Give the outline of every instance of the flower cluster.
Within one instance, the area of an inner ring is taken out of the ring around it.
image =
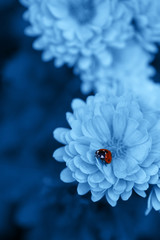
[[[146,196],[145,192],[151,184],[155,185],[149,196],[147,214],[152,207],[160,210],[159,195],[159,153],[160,142],[157,136],[160,132],[160,125],[159,116],[157,112],[160,108],[158,103],[159,99],[160,85],[153,83],[151,79],[155,73],[155,69],[150,65],[158,48],[156,44],[160,42],[160,0],[154,0],[61,0],[19,0],[22,4],[26,6],[27,10],[24,15],[25,19],[30,22],[30,26],[26,28],[26,34],[33,36],[38,36],[33,45],[36,50],[43,50],[42,60],[47,61],[53,59],[56,67],[66,64],[74,68],[74,72],[79,75],[82,80],[82,92],[87,94],[92,91],[101,94],[94,97],[88,97],[86,103],[78,99],[73,101],[73,113],[67,113],[67,120],[70,125],[71,129],[58,128],[54,132],[54,137],[66,146],[60,148],[53,153],[56,160],[66,162],[66,167],[61,174],[61,179],[66,182],[78,181],[78,193],[82,194],[91,191],[93,201],[98,201],[104,196],[111,205],[115,206],[119,197],[126,201],[131,195],[133,190],[142,197]],[[111,153],[111,163],[107,164],[107,153]],[[126,92],[132,92],[130,97]],[[147,103],[145,98],[150,99]]]
[[[39,35],[39,38],[34,43],[34,48],[44,50],[42,57],[44,61],[50,60],[54,57],[56,66],[60,66],[65,63],[72,67],[76,63],[82,67],[87,67],[94,60],[94,56],[98,56],[102,63],[102,65],[107,65],[111,60],[111,56],[107,48],[111,46],[117,48],[124,47],[125,41],[133,35],[132,28],[129,23],[131,22],[131,15],[126,6],[121,1],[113,0],[106,0],[104,1],[100,0],[96,1],[86,0],[77,0],[79,1],[69,0],[40,1],[38,0],[34,1],[30,0],[31,1],[20,0],[24,5],[28,7],[28,10],[25,14],[25,19],[30,21],[31,25],[26,29],[26,33],[32,36]]]
[[[155,51],[156,49],[154,43],[160,41],[160,4],[159,0],[107,0],[104,1],[100,0],[97,1],[93,0],[60,0],[48,1],[32,0],[28,1],[24,0],[20,0],[22,4],[26,6],[28,10],[25,15],[25,19],[31,23],[31,26],[26,29],[26,33],[33,36],[38,35],[40,36],[34,45],[35,49],[44,49],[43,60],[49,60],[55,57],[57,66],[65,63],[72,65],[76,62],[81,65],[88,64],[88,58],[96,56],[106,58],[107,63],[111,57],[108,51],[108,47],[115,47],[117,48],[125,46],[127,40],[132,39],[136,37],[143,46],[150,51]],[[103,60],[101,64],[105,64]]]
[[[157,49],[155,43],[160,41],[160,4],[159,0],[107,0],[103,1],[87,0],[60,0],[48,1],[32,0],[28,1],[24,0],[19,1],[28,8],[24,16],[31,24],[26,30],[26,34],[33,36],[39,36],[33,45],[36,50],[43,50],[42,60],[47,61],[53,59],[57,67],[61,66],[65,63],[75,68],[75,73],[79,74],[82,80],[82,86],[81,88],[83,93],[88,93],[92,90],[96,92],[106,91],[117,92],[117,88],[127,89],[129,85],[138,96],[139,94],[139,84],[137,84],[137,80],[141,79],[143,85],[143,79],[148,80],[154,73],[154,69],[148,65],[152,61],[153,56],[146,52],[143,48],[154,53]],[[154,86],[157,92],[160,86]],[[146,90],[146,95],[151,93]],[[128,85],[128,73],[130,77]],[[151,83],[146,82],[146,86]],[[141,60],[139,63],[139,56]]]
[[[125,48],[117,50],[111,50],[113,58],[112,64],[107,67],[102,66],[99,62],[95,60],[94,64],[85,70],[79,69],[78,67],[75,69],[75,73],[80,75],[82,80],[81,90],[85,95],[92,91],[96,93],[103,93],[119,95],[131,90],[133,92],[138,96],[143,99],[150,98],[148,105],[154,109],[160,109],[159,103],[160,97],[160,84],[152,82],[152,78],[156,72],[153,66],[149,65],[153,60],[153,55],[145,51],[141,47],[136,41],[130,41]]]
[[[44,61],[55,59],[55,65],[60,66],[66,63],[72,67],[75,63],[84,68],[86,68],[94,61],[94,57],[98,57],[102,65],[107,66],[110,62],[112,57],[108,49],[110,47],[120,48],[124,46],[127,39],[133,35],[132,28],[130,24],[131,20],[131,13],[123,2],[115,0],[97,0],[99,1],[91,0],[53,0],[46,1],[36,0],[25,1],[27,0],[20,0],[28,9],[23,17],[32,24],[26,30],[26,34],[33,36],[40,36],[34,43],[34,48],[41,50],[44,50],[42,57]]]
[[[103,66],[96,58],[92,64],[86,69],[79,68],[78,65],[75,69],[75,73],[80,74],[81,78],[83,82],[82,87],[82,92],[86,94],[91,91],[98,92],[105,92],[109,89],[115,91],[114,89],[116,85],[116,79],[122,84],[128,88],[130,86],[133,90],[136,85],[137,81],[141,80],[141,82],[145,82],[149,80],[155,73],[155,69],[149,65],[153,59],[153,55],[150,54],[143,50],[139,44],[135,41],[129,41],[126,46],[122,49],[110,49],[110,53],[112,56],[112,62],[107,66]],[[138,60],[141,59],[141,61]]]
[[[58,161],[66,162],[66,167],[61,173],[61,179],[65,182],[77,181],[78,185],[77,192],[81,195],[91,191],[93,201],[98,201],[104,196],[111,205],[115,206],[120,196],[123,200],[127,200],[131,195],[133,190],[142,197],[146,196],[145,190],[149,189],[149,184],[156,184],[158,179],[158,173],[160,165],[159,151],[160,147],[160,141],[157,137],[160,133],[160,122],[157,118],[157,114],[152,112],[145,103],[133,96],[123,95],[119,97],[97,94],[97,95],[88,97],[86,102],[79,99],[73,100],[72,105],[73,113],[67,113],[67,121],[72,129],[59,128],[54,131],[54,138],[66,146],[60,148],[55,151],[53,156]],[[106,149],[110,151],[112,156],[112,162],[108,164],[100,158],[95,155],[96,151],[102,149]]]
[[[132,21],[131,23],[134,29],[134,35],[141,44],[141,46],[148,50],[153,52],[157,51],[155,44],[160,42],[160,1],[158,0],[123,0],[123,1],[130,10],[132,15]]]

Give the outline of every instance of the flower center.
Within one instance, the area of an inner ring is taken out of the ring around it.
[[[92,20],[95,14],[94,0],[70,0],[69,3],[69,12],[80,24],[84,25],[86,24]]]

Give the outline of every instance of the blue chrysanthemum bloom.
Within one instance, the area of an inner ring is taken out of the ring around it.
[[[103,65],[108,65],[112,60],[108,47],[113,46],[117,48],[120,48],[124,46],[127,39],[133,35],[133,31],[130,25],[132,15],[124,3],[116,0],[64,0],[28,0],[30,1],[22,0],[19,1],[28,8],[24,16],[30,22],[30,26],[26,30],[26,34],[33,36],[40,36],[34,43],[34,48],[44,51],[42,57],[44,61],[50,60],[54,57],[56,66],[60,66],[65,63],[72,67],[76,63],[83,68],[87,68],[97,56]]]
[[[153,55],[150,54],[143,50],[139,44],[135,41],[128,41],[126,47],[120,49],[110,48],[109,50],[112,57],[113,61],[107,66],[102,65],[98,58],[94,58],[94,60],[88,68],[84,69],[79,66],[75,66],[75,73],[80,74],[82,81],[82,85],[81,89],[84,94],[88,94],[91,91],[97,92],[104,93],[109,90],[114,92],[117,86],[116,82],[122,82],[124,86],[133,88],[132,90],[137,87],[138,80],[142,82],[148,79],[155,74],[154,68],[149,65],[153,59]]]
[[[132,20],[131,24],[133,25],[134,29],[135,36],[139,41],[140,42],[142,47],[144,47],[149,51],[153,51],[154,53],[157,49],[155,45],[155,43],[156,43],[160,42],[160,1],[158,0],[123,0],[123,1],[129,8],[132,14]]]
[[[62,162],[66,162],[66,168],[61,173],[60,178],[65,182],[70,182],[77,181],[78,185],[77,192],[81,195],[91,191],[93,201],[98,201],[104,196],[111,205],[115,206],[120,197],[124,200],[128,200],[131,195],[133,190],[142,197],[146,196],[145,190],[147,190],[150,183],[155,184],[157,180],[160,163],[159,153],[160,145],[160,121],[158,120],[157,113],[154,113],[148,108],[146,103],[139,100],[133,96],[125,95],[119,97],[113,96],[108,97],[100,94],[93,96],[89,96],[85,102],[79,99],[73,100],[72,105],[73,113],[67,113],[67,120],[71,129],[63,128],[57,128],[54,132],[55,139],[65,145],[56,150],[53,155],[56,160]],[[101,149],[105,149],[109,152],[110,150],[112,156],[111,163],[107,164],[103,159],[94,154]]]
[[[106,67],[101,64],[97,58],[94,58],[94,62],[91,66],[86,69],[83,69],[78,66],[75,67],[75,73],[80,75],[82,82],[81,89],[82,93],[87,94],[92,91],[96,93],[107,93],[119,95],[126,91],[131,90],[138,96],[145,99],[149,97],[150,101],[149,103],[152,108],[160,109],[159,103],[160,99],[160,84],[152,82],[152,78],[155,74],[155,70],[150,64],[153,60],[154,56],[143,49],[141,47],[136,41],[128,41],[127,46],[122,49],[109,48],[113,59],[111,64]],[[141,87],[143,84],[143,88]]]

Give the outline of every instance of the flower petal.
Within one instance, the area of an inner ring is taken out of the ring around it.
[[[157,174],[159,170],[158,166],[155,164],[150,164],[152,165],[147,168],[144,168],[145,171],[147,175],[152,176]]]
[[[117,201],[115,201],[109,197],[108,193],[107,191],[105,195],[108,202],[112,207],[115,207],[117,203]]]
[[[160,203],[160,188],[156,186],[154,189],[155,190],[155,194],[157,198],[157,199]]]
[[[134,187],[139,190],[144,190],[144,191],[148,189],[149,185],[148,183],[143,183],[145,184],[135,184]]]
[[[117,194],[120,194],[125,191],[126,187],[126,181],[122,180],[124,179],[120,179],[114,184],[113,188],[114,192],[115,190]]]
[[[76,141],[74,145],[77,152],[79,154],[83,156],[87,156],[86,155],[87,150],[88,152],[89,146],[77,143]]]
[[[76,166],[75,166],[72,158],[68,160],[67,159],[66,166],[73,172],[75,172],[77,170]]]
[[[73,126],[71,126],[72,128],[71,133],[70,133],[72,138],[74,139],[78,139],[77,138],[82,136],[81,123],[82,122],[78,120],[74,120],[76,121],[73,121],[71,125]]]
[[[136,188],[134,188],[134,191],[139,195],[144,198],[146,197],[146,193],[143,191]]]
[[[128,182],[127,183],[126,192],[130,191],[133,187],[134,186],[134,182],[130,181]]]
[[[66,128],[56,128],[53,133],[54,138],[59,142],[64,143],[62,144],[66,144],[67,143],[65,137],[65,136],[70,130]]]
[[[79,183],[77,189],[77,191],[79,195],[83,195],[87,193],[90,189],[90,185],[89,187],[88,183]]]
[[[108,125],[109,129],[112,129],[112,122],[114,110],[114,108],[112,104],[104,104],[104,105],[100,107],[102,116],[103,116],[106,121]]]
[[[156,184],[157,183],[159,178],[158,174],[155,175],[150,177],[149,182],[151,184]]]
[[[89,150],[86,154],[86,162],[93,164],[95,164],[96,160],[95,159],[95,152]]]
[[[62,170],[60,175],[60,179],[64,182],[69,183],[75,181],[75,180],[72,175],[72,172],[67,168],[66,168]]]
[[[115,160],[111,162],[113,163],[113,171],[116,177],[119,178],[125,178],[125,177],[127,174],[127,166],[125,160],[124,160],[120,158],[116,158],[112,160]]]
[[[63,157],[65,153],[65,147],[61,147],[57,149],[56,149],[53,154],[53,156],[56,160],[60,162],[64,162]]]
[[[159,202],[155,194],[153,194],[152,197],[152,202],[153,208],[157,211],[159,211],[160,209],[160,200]]]
[[[88,176],[80,171],[80,169],[76,169],[76,170],[73,174],[73,175],[76,179],[78,182],[83,183],[87,182],[87,178]]]
[[[138,164],[142,163],[149,153],[149,152],[151,148],[151,139],[149,139],[149,140],[141,144],[128,148],[127,153],[129,154],[138,161]]]
[[[131,156],[127,155],[125,159],[125,161],[127,166],[127,170],[126,171],[127,175],[132,175],[139,171],[140,169],[140,168],[136,160],[136,159]]]
[[[153,163],[154,161],[155,163],[156,158],[155,154],[152,153],[152,149],[149,154],[145,160],[141,163],[141,166],[145,168],[149,168]]]
[[[92,195],[91,198],[93,202],[99,201],[104,195],[104,191],[98,192],[91,191]]]
[[[73,110],[78,109],[82,107],[85,107],[85,102],[82,100],[78,98],[76,98],[72,101],[71,106]]]
[[[92,139],[96,139],[100,141],[101,141],[101,137],[97,134],[96,130],[93,126],[93,121],[91,120],[89,120],[85,122],[82,124],[82,131],[84,135],[84,136],[88,137]]]
[[[90,175],[89,175],[88,179],[90,179],[88,180],[94,183],[99,183],[103,181],[104,179],[104,175],[99,171]]]
[[[146,175],[145,171],[141,168],[135,175],[136,177],[136,181],[134,181],[138,184],[140,184],[144,183],[145,179],[146,179]]]
[[[113,170],[111,164],[106,165],[105,163],[103,166],[103,169],[104,175],[106,179],[109,183],[114,184],[116,182],[116,178],[113,172]]]
[[[115,113],[113,117],[113,133],[115,138],[120,140],[123,137],[126,126],[126,119],[125,115],[123,115],[119,113]]]
[[[147,204],[147,208],[145,212],[145,215],[148,215],[152,208],[152,206],[151,202],[152,198],[153,190],[152,190],[148,198]]]
[[[136,130],[130,135],[130,136],[124,139],[124,144],[129,147],[133,147],[132,146],[144,143],[148,138],[148,135],[146,130],[140,130],[142,131]]]
[[[54,3],[55,4],[51,3],[48,2],[47,5],[48,8],[53,15],[58,18],[62,18],[67,17],[68,13],[67,12],[67,7],[63,7],[63,9],[60,4]]]
[[[107,190],[108,195],[111,200],[116,201],[119,199],[119,194],[116,194],[113,190],[112,188],[111,188]]]
[[[123,192],[121,195],[122,200],[127,201],[130,197],[132,193],[132,190],[131,190],[127,192]]]
[[[112,184],[105,180],[103,182],[99,183],[99,187],[103,189],[107,189],[110,188]]]
[[[139,124],[136,120],[129,118],[127,124],[125,131],[124,140],[125,142],[125,139],[129,138],[134,131],[135,133],[135,131],[137,128]]]
[[[106,142],[109,141],[111,138],[111,134],[108,126],[105,120],[102,118],[98,116],[97,116],[93,118],[93,126],[95,130],[99,135],[101,139],[104,139],[102,140]]]
[[[80,169],[83,173],[88,174],[90,174],[94,173],[98,171],[98,167],[97,169],[96,165],[87,164],[87,163],[82,160],[80,156],[76,156],[74,159],[74,163],[76,167]]]

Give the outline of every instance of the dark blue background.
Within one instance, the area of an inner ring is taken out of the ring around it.
[[[0,7],[0,95],[0,239],[3,240],[21,239],[26,240],[59,240],[63,239],[78,240],[123,240],[128,239],[147,240],[160,239],[160,213],[152,211],[147,218],[144,214],[147,205],[147,201],[133,194],[128,202],[119,201],[118,206],[113,209],[104,199],[97,203],[92,203],[90,199],[90,194],[83,197],[77,195],[76,188],[73,184],[65,184],[60,181],[59,176],[60,171],[64,168],[64,164],[58,163],[52,158],[52,154],[55,149],[61,145],[52,138],[52,133],[55,128],[60,126],[67,127],[65,116],[66,111],[70,111],[70,103],[73,98],[78,97],[85,98],[80,91],[80,80],[72,74],[72,69],[65,67],[58,69],[54,67],[53,62],[45,63],[41,61],[41,53],[32,49],[33,39],[23,36],[24,29],[27,24],[22,19],[22,15],[25,9],[15,0],[0,0]],[[157,82],[159,78],[160,55],[157,55],[153,65],[156,66],[158,72],[155,78]]]

